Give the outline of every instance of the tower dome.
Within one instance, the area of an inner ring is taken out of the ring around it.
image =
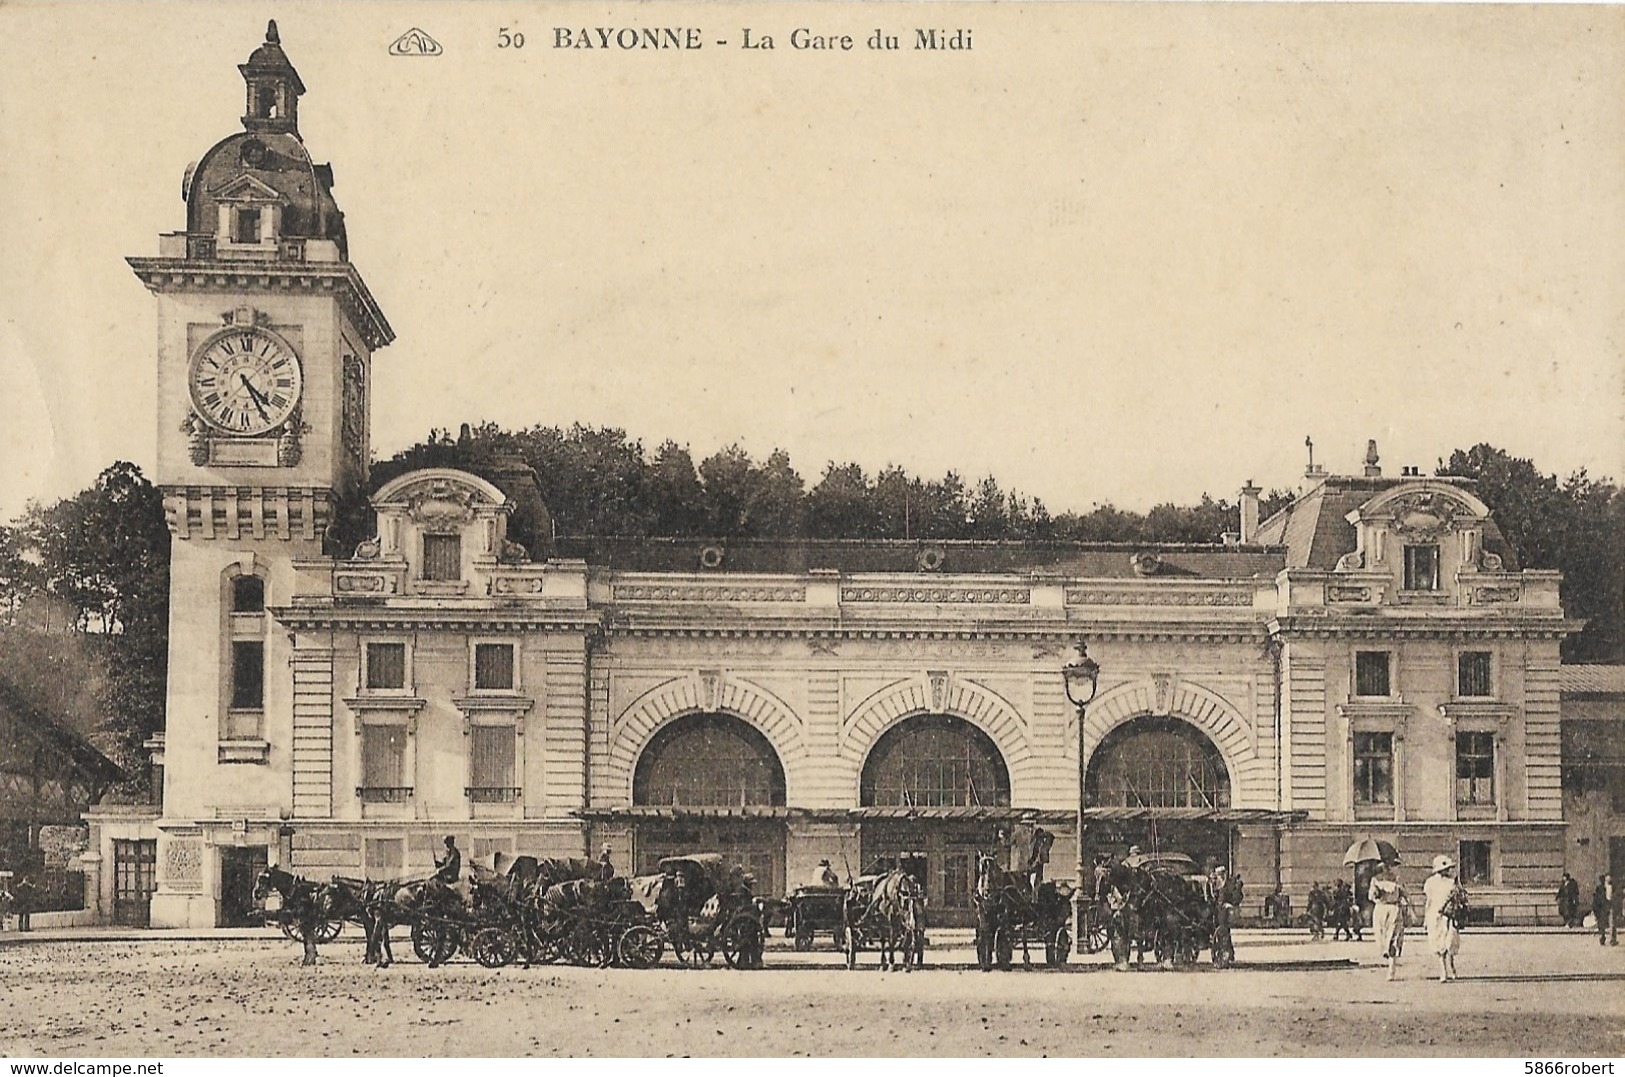
[[[333,176],[330,164],[314,164],[300,137],[297,125],[298,99],[306,90],[281,44],[276,22],[267,24],[265,39],[238,68],[245,81],[246,107],[241,121],[244,129],[216,143],[188,173],[183,182],[188,234],[216,236],[215,255],[222,258],[312,258],[316,260],[348,260],[343,215],[332,196]],[[326,259],[317,251],[305,252],[302,240],[324,240],[333,244]]]

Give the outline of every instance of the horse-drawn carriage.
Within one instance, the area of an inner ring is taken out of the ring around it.
[[[799,952],[813,949],[817,933],[829,932],[836,947],[842,949],[846,946],[845,912],[848,889],[840,886],[806,885],[797,888],[788,898],[786,936],[792,938],[794,947]]]
[[[669,944],[681,964],[708,965],[719,951],[730,968],[757,968],[762,966],[766,932],[764,903],[753,894],[750,877],[739,865],[729,863],[721,854],[701,853],[662,858],[658,863],[660,874],[636,878],[630,882],[634,903],[641,907],[642,917],[628,925],[628,935],[621,946],[634,955],[658,954]]]
[[[1108,891],[1104,904],[1122,939],[1117,957],[1121,965],[1131,946],[1141,959],[1150,951],[1159,964],[1188,965],[1196,961],[1202,950],[1212,948],[1216,918],[1208,880],[1190,857],[1176,853],[1134,854],[1112,869],[1104,883]]]
[[[1053,967],[1065,964],[1070,956],[1072,941],[1070,925],[1073,888],[1069,884],[1043,880],[1034,887],[1032,874],[1001,869],[993,856],[983,854],[978,857],[976,886],[973,895],[977,916],[975,936],[979,969],[989,971],[995,964],[1002,969],[1010,968],[1015,948],[1020,946],[1024,965],[1031,965],[1030,947],[1043,945],[1046,964]]]

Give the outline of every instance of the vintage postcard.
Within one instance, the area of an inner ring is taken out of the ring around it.
[[[1625,815],[1625,10],[1618,6],[1059,3],[16,3],[0,18],[0,984],[0,1053],[21,1058],[548,1056],[1518,1056],[1561,1076],[1610,1073],[1625,1027],[1618,929]]]

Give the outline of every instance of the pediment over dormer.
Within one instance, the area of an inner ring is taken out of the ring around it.
[[[1345,515],[1356,531],[1356,549],[1339,560],[1336,570],[1376,572],[1391,577],[1393,592],[1401,597],[1448,599],[1456,590],[1455,581],[1460,572],[1477,570],[1500,571],[1503,566],[1500,555],[1485,550],[1485,531],[1490,524],[1490,510],[1479,498],[1456,484],[1436,479],[1420,479],[1387,487]]]
[[[218,202],[243,203],[266,203],[285,204],[289,201],[285,196],[269,185],[249,174],[245,173],[239,175],[208,193]]]
[[[407,562],[405,580],[408,591],[423,594],[465,594],[475,569],[494,565],[500,561],[523,560],[524,551],[506,540],[506,524],[515,506],[497,486],[475,475],[453,469],[438,468],[409,472],[383,485],[371,499],[378,521],[378,537],[357,549],[357,559]]]
[[[1348,520],[1357,527],[1366,523],[1386,525],[1391,532],[1421,540],[1435,540],[1449,533],[1481,526],[1491,513],[1488,507],[1474,495],[1452,484],[1424,480],[1394,487],[1379,494],[1348,514]]]

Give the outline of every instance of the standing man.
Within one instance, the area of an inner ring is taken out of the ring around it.
[[[1214,914],[1214,930],[1212,946],[1212,962],[1215,966],[1224,967],[1234,963],[1235,954],[1231,930],[1232,920],[1241,900],[1241,886],[1239,878],[1231,879],[1225,865],[1218,865],[1213,870],[1210,880]]]
[[[1308,919],[1311,940],[1318,941],[1324,939],[1324,929],[1327,916],[1327,894],[1321,882],[1313,883],[1306,899],[1306,912]]]
[[[1595,919],[1599,937],[1599,945],[1617,945],[1617,922],[1619,910],[1619,896],[1611,875],[1606,873],[1601,875],[1593,894],[1592,911]]]
[[[607,842],[602,845],[599,861],[599,873],[600,881],[607,882],[615,877],[615,870],[612,860],[611,847]]]
[[[1579,926],[1582,922],[1580,907],[1580,888],[1577,880],[1565,872],[1558,892],[1559,906],[1559,913],[1566,927]]]
[[[23,874],[18,876],[13,892],[13,900],[17,918],[17,931],[26,932],[31,929],[30,918],[36,898],[36,887],[29,875]]]

